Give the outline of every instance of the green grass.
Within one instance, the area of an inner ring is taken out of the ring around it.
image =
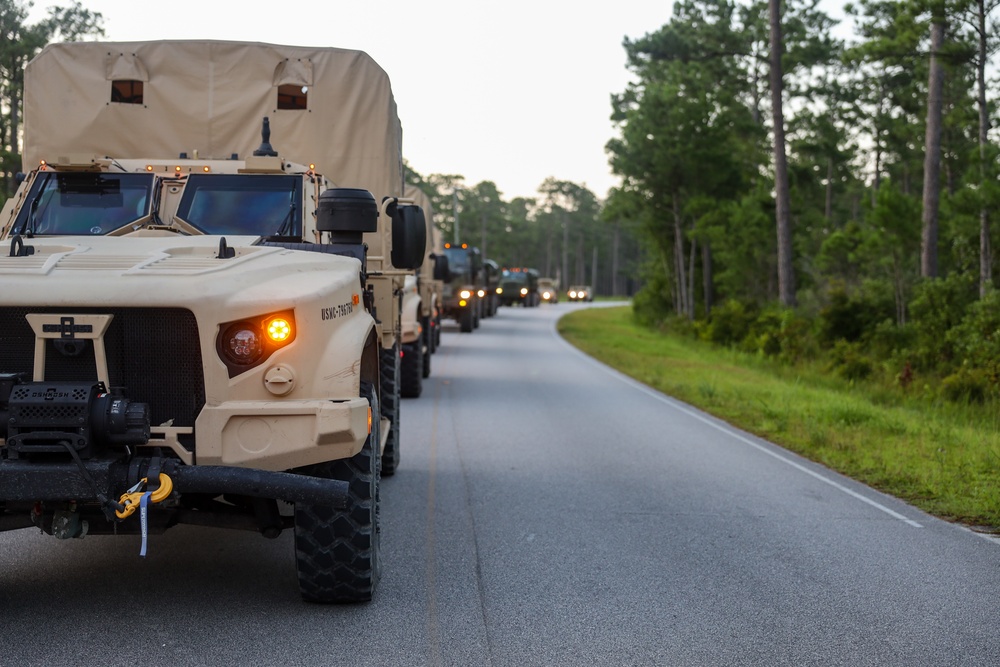
[[[630,306],[586,309],[567,314],[558,323],[559,332],[577,348],[642,382],[727,421],[945,519],[1000,533],[1000,418],[997,404],[959,405],[901,394],[887,395],[884,389],[856,386],[809,366],[790,367],[753,355],[718,348],[696,340],[639,326],[633,320]]]

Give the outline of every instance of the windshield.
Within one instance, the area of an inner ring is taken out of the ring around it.
[[[237,234],[267,236],[301,236],[301,178],[297,176],[242,174],[194,174],[189,177],[176,215],[207,234]]]
[[[468,250],[460,248],[445,248],[445,254],[448,259],[449,270],[453,273],[464,273],[468,272],[470,267]]]
[[[153,181],[153,175],[127,173],[115,174],[87,172],[42,172],[35,180],[28,198],[29,204],[21,209],[14,228],[18,233],[40,235],[102,235],[141,219],[149,214]]]
[[[525,272],[514,272],[505,270],[502,275],[502,279],[501,284],[526,284],[528,274]]]

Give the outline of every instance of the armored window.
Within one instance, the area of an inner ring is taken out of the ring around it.
[[[177,211],[177,216],[208,234],[238,234],[262,236],[301,236],[302,178],[297,176],[278,175],[223,174],[190,174]]]
[[[17,233],[43,235],[104,235],[150,216],[151,193],[154,178],[152,174],[132,173],[58,172],[47,171],[41,173],[33,184],[28,196],[31,205],[22,207],[15,226]]]
[[[144,86],[143,81],[135,80],[112,80],[111,102],[127,104],[143,104],[143,90]]]
[[[293,84],[285,84],[278,87],[278,93],[277,108],[291,110],[306,110],[308,99],[308,87],[303,85]]]

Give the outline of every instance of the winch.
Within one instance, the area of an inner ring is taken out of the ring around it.
[[[108,390],[102,382],[30,382],[21,374],[0,374],[0,436],[5,437],[8,459],[26,458],[38,455],[55,455],[71,453],[69,447],[81,458],[87,459],[103,449],[119,449],[148,443],[150,435],[149,409],[147,404],[130,401],[121,389]]]

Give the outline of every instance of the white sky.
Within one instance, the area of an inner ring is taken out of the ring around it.
[[[544,178],[551,177],[585,185],[601,198],[618,182],[609,169],[604,146],[612,136],[610,95],[624,91],[628,82],[622,38],[638,38],[670,21],[672,0],[617,0],[613,2],[553,0],[459,1],[337,0],[173,0],[155,3],[132,0],[80,0],[83,7],[103,15],[107,41],[174,39],[217,39],[305,46],[327,46],[363,50],[389,74],[403,127],[404,158],[420,173],[462,174],[469,186],[484,181],[494,181],[505,199],[535,196]],[[48,6],[69,4],[68,0],[34,0],[29,23],[46,16]]]

